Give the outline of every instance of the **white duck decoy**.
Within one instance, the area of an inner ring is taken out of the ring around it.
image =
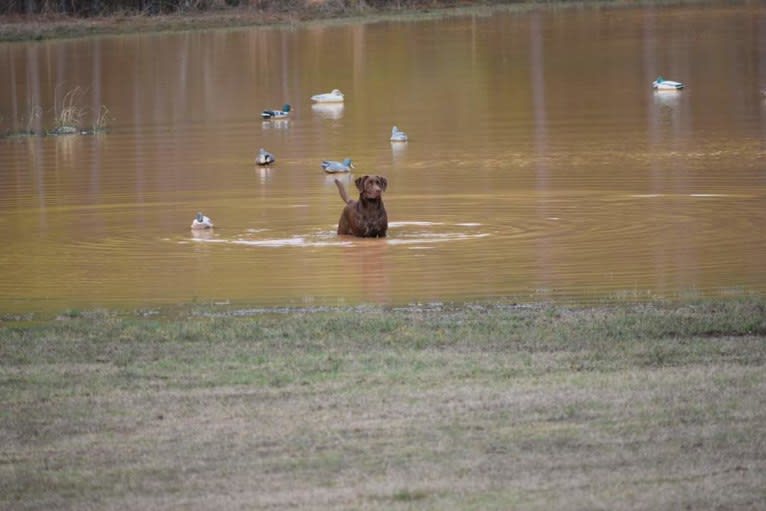
[[[345,173],[350,172],[350,170],[354,168],[351,158],[345,158],[342,162],[334,161],[322,161],[321,166],[324,171],[328,173]]]
[[[260,148],[258,156],[256,158],[256,163],[259,165],[268,165],[276,161],[274,155],[262,148]]]
[[[661,91],[675,90],[679,90],[684,88],[684,84],[680,82],[665,79],[660,75],[652,84],[653,89]]]
[[[393,126],[391,133],[390,141],[395,142],[408,142],[408,137],[406,133],[400,130],[399,130],[397,126]]]
[[[328,93],[316,94],[311,97],[312,101],[319,103],[336,103],[344,101],[344,95],[338,89],[334,89]]]
[[[196,229],[194,230],[203,229],[209,229],[214,227],[214,225],[208,216],[204,216],[201,212],[198,212],[196,216],[191,225],[191,229]]]
[[[289,104],[285,104],[281,110],[264,110],[261,114],[262,119],[284,119],[288,117],[291,110],[291,106]]]

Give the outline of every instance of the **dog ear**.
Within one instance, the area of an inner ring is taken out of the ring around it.
[[[381,176],[379,177],[381,189],[384,191],[386,191],[388,182],[386,178]]]
[[[360,192],[364,192],[364,186],[365,182],[369,176],[365,175],[357,178],[356,177],[355,184],[357,188]]]

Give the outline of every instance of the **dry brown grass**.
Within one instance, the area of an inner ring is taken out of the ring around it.
[[[76,87],[64,93],[60,100],[54,101],[54,117],[55,125],[52,132],[60,134],[75,133],[79,131],[81,122],[85,114],[85,108],[78,106],[85,92],[80,87]]]
[[[380,309],[240,316],[199,310],[171,321],[70,311],[58,321],[37,325],[6,323],[0,336],[0,509],[321,509],[613,509],[761,509],[766,503],[766,319],[762,302],[724,305],[603,309],[511,308],[388,311]]]
[[[259,14],[249,10],[234,10],[221,12],[149,16],[140,14],[125,14],[99,17],[83,18],[55,15],[27,17],[13,16],[0,16],[0,41],[21,41],[81,37],[85,36],[145,32],[156,32],[268,24],[287,22],[291,18],[287,15],[281,16],[274,14]]]
[[[85,103],[86,91],[78,86],[61,93],[63,85],[59,84],[56,88],[51,115],[52,121],[50,129],[41,129],[36,127],[44,116],[44,110],[38,105],[28,105],[29,112],[18,124],[24,124],[26,129],[14,131],[0,129],[0,138],[13,137],[22,137],[38,135],[58,135],[93,134],[106,132],[112,119],[109,109],[104,105],[97,111],[92,111],[87,107],[81,105]],[[92,118],[92,124],[88,126],[84,125],[84,121],[89,114]],[[4,124],[0,117],[0,127]]]
[[[591,8],[636,6],[636,2],[626,3],[622,0],[558,0],[549,2],[500,0],[472,1],[436,0],[368,1],[346,0],[295,0],[277,1],[261,0],[242,3],[235,7],[224,7],[225,3],[215,2],[214,8],[203,10],[190,9],[174,13],[151,15],[139,12],[126,12],[83,18],[52,14],[32,16],[0,15],[0,41],[20,41],[78,37],[94,35],[187,30],[272,25],[294,25],[298,23],[317,21],[372,21],[384,19],[418,19],[470,14],[489,15],[499,9],[518,11],[552,8]],[[639,0],[639,4],[668,5],[711,2],[711,0]]]

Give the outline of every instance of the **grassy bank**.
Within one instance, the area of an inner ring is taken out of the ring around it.
[[[643,5],[673,5],[714,3],[714,0],[640,0],[627,3],[623,0],[539,1],[515,1],[493,0],[454,2],[448,0],[397,2],[382,2],[377,6],[358,1],[308,0],[302,2],[297,0],[282,4],[274,2],[264,8],[253,6],[218,8],[207,10],[189,10],[172,14],[150,15],[139,13],[124,12],[101,16],[79,17],[56,14],[24,16],[14,15],[0,15],[0,41],[26,41],[69,38],[100,35],[260,26],[294,26],[302,23],[319,21],[350,22],[413,18],[418,19],[471,14],[490,15],[500,9],[520,12],[544,8],[570,8],[633,7]]]
[[[470,306],[394,309],[372,307],[313,311],[186,309],[164,319],[151,315],[69,311],[57,320],[35,323],[5,320],[0,335],[0,509],[14,509],[754,509],[766,506],[766,300],[745,300],[585,309],[544,306]]]

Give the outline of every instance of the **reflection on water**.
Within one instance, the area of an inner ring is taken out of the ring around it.
[[[285,130],[289,128],[290,124],[290,119],[272,119],[270,120],[266,120],[261,123],[262,129],[266,130],[271,129]]]
[[[128,307],[199,300],[251,302],[260,305],[390,303],[489,299],[591,301],[766,291],[766,168],[766,107],[758,89],[766,82],[766,6],[742,6],[544,11],[411,22],[387,22],[279,30],[247,29],[0,45],[0,131],[48,128],[68,89],[85,89],[81,112],[87,123],[106,104],[114,119],[108,135],[0,139],[0,225],[6,238],[1,256],[0,310],[106,306]],[[364,174],[384,174],[390,183],[384,199],[390,219],[389,236],[381,241],[339,237],[334,233],[343,205],[333,181],[338,177],[354,195],[353,179]],[[326,175],[318,165],[324,158],[352,157],[354,174]],[[336,87],[344,91],[346,104],[310,104],[311,93]],[[683,92],[653,92],[649,86],[659,73],[687,83]],[[289,120],[261,120],[262,109],[287,102],[294,106]],[[189,231],[189,222],[199,210],[216,220],[213,231]],[[253,161],[260,146],[275,154],[276,165],[258,168]],[[392,125],[406,127],[411,143],[390,143]]]
[[[669,91],[653,91],[653,98],[656,104],[661,107],[667,107],[672,109],[678,106],[682,97],[683,93],[682,91],[674,90]]]
[[[335,120],[343,118],[344,107],[344,103],[318,103],[316,104],[312,104],[311,109],[315,114],[322,118]]]
[[[390,142],[391,149],[394,160],[401,158],[406,153],[408,142]]]
[[[212,230],[191,230],[192,241],[197,241],[257,247],[270,247],[274,248],[291,247],[301,247],[305,248],[324,247],[359,246],[369,244],[370,240],[345,236],[337,236],[335,230],[325,231],[317,231],[312,233],[294,234],[289,237],[277,238],[269,237],[271,233],[267,230],[256,230],[250,229],[241,234],[232,233],[232,237],[228,238],[218,235]],[[415,222],[393,222],[389,223],[390,233],[389,238],[373,241],[393,245],[422,245],[487,237],[489,233],[479,232],[480,224],[472,223],[464,223],[449,225],[439,222]],[[177,243],[185,244],[188,240],[181,240]]]

